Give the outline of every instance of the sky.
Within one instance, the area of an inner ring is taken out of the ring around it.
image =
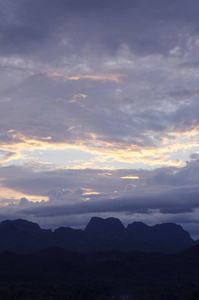
[[[138,221],[142,221],[149,225],[168,222],[175,222],[190,232],[192,237],[199,238],[199,17],[199,0],[111,0],[0,0],[0,196],[0,220],[21,218],[36,222],[43,228],[56,228],[60,226],[69,226],[75,228],[84,228],[92,216],[107,217],[117,217],[126,225]]]

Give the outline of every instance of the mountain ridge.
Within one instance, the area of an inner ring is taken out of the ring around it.
[[[7,251],[12,251],[18,253],[28,253],[51,247],[59,247],[67,249],[71,251],[87,253],[92,252],[113,250],[125,252],[137,251],[171,253],[177,253],[187,249],[199,243],[193,240],[188,232],[184,230],[181,226],[174,223],[169,223],[157,224],[153,226],[149,226],[141,222],[134,222],[125,228],[120,220],[112,217],[105,219],[97,217],[92,217],[84,230],[80,229],[75,229],[68,227],[60,227],[54,230],[43,229],[36,223],[21,219],[12,220],[7,220],[0,222],[0,252]]]

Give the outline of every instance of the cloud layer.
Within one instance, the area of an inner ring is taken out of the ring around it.
[[[144,220],[151,225],[158,222],[179,222],[192,231],[192,235],[197,235],[198,225],[197,217],[199,209],[199,186],[198,182],[199,176],[199,160],[195,159],[187,163],[186,167],[164,167],[152,170],[136,169],[120,169],[116,170],[88,169],[77,170],[71,169],[53,169],[36,171],[34,167],[9,166],[0,168],[1,182],[1,189],[16,191],[20,195],[27,195],[20,200],[17,196],[14,203],[12,198],[6,198],[7,194],[1,196],[1,201],[5,204],[1,209],[0,219],[4,219],[6,215],[10,218],[22,217],[30,219],[38,222],[46,227],[50,226],[54,228],[60,224],[69,226],[85,226],[91,216],[96,215],[104,217],[113,215],[122,219],[125,224],[134,220]]]
[[[23,213],[30,217],[45,216],[50,218],[54,211],[54,225],[64,221],[58,217],[64,215],[76,215],[76,223],[81,224],[80,215],[99,213],[122,214],[126,220],[129,213],[138,219],[143,212],[143,218],[151,218],[152,214],[159,220],[175,218],[182,221],[196,219],[198,187],[199,121],[198,83],[199,79],[199,36],[198,1],[169,0],[165,2],[142,0],[138,1],[126,0],[105,1],[101,0],[43,0],[18,0],[17,2],[0,0],[1,21],[0,32],[0,159],[2,218],[13,211],[21,211],[22,205],[18,206],[20,198],[27,198],[28,202],[23,200]],[[124,179],[125,176],[136,176],[140,179]]]

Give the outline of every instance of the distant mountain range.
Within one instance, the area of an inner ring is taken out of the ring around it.
[[[51,299],[62,300],[111,300],[144,300],[148,299],[165,300],[176,300],[199,299],[199,246],[181,226],[171,223],[148,226],[141,222],[134,222],[125,228],[119,219],[113,218],[104,219],[93,217],[84,230],[77,230],[66,227],[60,227],[54,231],[41,229],[38,224],[19,219],[13,221],[7,220],[0,223],[0,299],[10,300],[14,299],[47,300]]]
[[[77,252],[88,253],[100,251],[113,251],[129,252],[133,251],[154,252],[161,252],[167,254],[178,253],[199,243],[193,240],[190,236],[188,232],[184,230],[181,226],[173,223],[166,223],[153,226],[148,226],[141,222],[135,222],[129,225],[128,225],[126,229],[119,219],[113,218],[101,219],[103,218],[93,217],[84,230],[78,230],[67,227],[61,227],[52,232],[51,230],[41,229],[39,225],[28,221],[20,219],[12,221],[8,220],[0,222],[0,252],[6,251],[10,251],[18,253],[29,253],[52,247],[58,247]]]

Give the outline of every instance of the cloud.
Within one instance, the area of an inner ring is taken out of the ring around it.
[[[52,196],[60,192],[69,196],[70,192],[81,195],[85,189],[90,189],[93,191],[100,193],[111,193],[115,191],[120,191],[124,190],[126,185],[133,184],[142,189],[154,186],[164,186],[179,187],[194,186],[198,184],[199,172],[198,170],[199,160],[196,159],[189,162],[183,167],[167,167],[157,168],[153,170],[137,169],[120,169],[116,170],[94,169],[57,169],[52,166],[48,169],[46,165],[40,165],[40,170],[36,164],[24,166],[9,166],[0,168],[0,174],[2,187],[9,188],[31,195],[35,195],[46,196],[51,191]]]
[[[19,207],[24,207],[29,206],[30,203],[27,198],[23,197],[22,199],[21,197],[19,204],[18,203]]]
[[[117,211],[117,206],[122,211],[126,211],[125,207],[125,203],[130,207],[138,209],[144,205],[144,209],[163,209],[165,204],[167,208],[178,207],[179,211],[183,207],[193,209],[197,207],[197,202],[194,197],[197,197],[198,189],[199,167],[198,169],[199,160],[188,161],[185,167],[168,167],[160,168],[149,171],[143,169],[125,170],[113,170],[109,173],[102,170],[95,170],[89,169],[77,170],[69,169],[65,170],[61,169],[54,169],[34,172],[34,165],[31,172],[30,168],[22,167],[0,167],[0,174],[3,179],[1,182],[2,187],[11,189],[27,195],[37,195],[41,197],[48,196],[51,203],[64,205],[70,203],[75,212],[75,207],[96,207],[102,203],[100,210],[105,211],[108,205],[112,209]],[[188,195],[186,203],[184,203],[185,195]],[[81,200],[80,204],[76,203]],[[182,201],[181,205],[178,201]]]
[[[15,159],[21,158],[21,155],[18,153],[14,152],[10,152],[6,154],[4,158],[0,161],[0,163],[3,163],[11,161]]]
[[[199,194],[199,189],[197,186],[195,189],[191,188],[173,188],[172,190],[159,192],[160,193],[154,192],[146,191],[142,193],[130,193],[129,191],[118,196],[104,199],[96,200],[93,199],[85,202],[78,202],[75,204],[69,204],[35,207],[21,212],[28,215],[30,214],[39,217],[63,216],[90,214],[95,215],[101,213],[108,213],[111,215],[114,213],[123,214],[121,213],[131,214],[132,216],[137,213],[141,215],[148,214],[153,214],[154,212],[162,214],[175,214],[190,213],[195,211],[199,206],[197,199]]]
[[[187,162],[187,164],[185,167],[177,169],[167,168],[157,169],[155,176],[150,178],[149,180],[149,184],[152,185],[157,185],[155,184],[161,185],[166,184],[164,185],[179,186],[188,186],[197,185],[199,180],[199,173],[198,169],[199,165],[199,160],[195,160],[193,161]]]
[[[159,97],[159,91],[155,91],[152,96],[148,95],[148,101],[145,100],[146,95],[142,95],[142,88],[137,88],[137,83],[131,86],[129,80],[135,80],[131,73],[127,75],[131,78],[121,84],[120,89],[126,91],[118,93],[118,82],[93,82],[85,88],[85,84],[74,83],[54,82],[43,73],[29,76],[20,87],[18,86],[11,91],[6,93],[11,100],[2,104],[1,123],[5,131],[1,137],[5,151],[14,152],[35,149],[57,149],[71,147],[91,152],[97,155],[102,155],[107,159],[113,157],[116,161],[129,162],[133,160],[137,162],[145,161],[146,164],[167,164],[171,161],[170,157],[178,150],[198,147],[197,141],[198,127],[198,106],[195,101],[189,104],[180,102],[173,105],[166,97],[157,102],[154,98]],[[71,101],[71,95],[88,95],[82,107],[78,101]],[[135,97],[125,100],[127,90],[133,95],[140,95],[139,104]],[[150,83],[149,90],[153,89],[156,78]],[[10,111],[9,118],[5,117],[7,109]],[[160,83],[162,87],[165,80],[164,76]],[[171,110],[167,111],[170,104]],[[37,101],[37,97],[43,100]],[[175,157],[174,163],[178,162]],[[112,100],[116,97],[116,101]]]
[[[117,0],[113,1],[81,0],[68,1],[60,0],[34,1],[30,0],[17,2],[0,0],[1,16],[0,41],[2,46],[0,50],[0,132],[1,159],[0,174],[1,201],[5,216],[9,216],[8,209],[18,212],[22,207],[17,205],[23,197],[29,201],[28,211],[34,210],[34,219],[38,215],[46,214],[45,220],[58,224],[58,220],[66,222],[62,214],[66,213],[72,225],[72,214],[76,214],[77,223],[81,224],[94,212],[101,215],[112,214],[123,215],[126,221],[129,213],[136,217],[164,219],[164,214],[171,219],[178,216],[196,219],[198,187],[199,117],[198,61],[199,25],[198,13],[199,3],[195,0],[189,5],[184,1],[178,0],[162,2],[158,0],[151,1]],[[51,200],[46,203],[40,203],[40,199]],[[5,206],[14,202],[13,206]]]
[[[36,173],[37,180],[35,180],[35,173],[29,169],[18,167],[0,167],[1,175],[5,179],[1,181],[2,187],[6,187],[19,192],[25,192],[27,196],[22,198],[16,205],[9,205],[1,207],[1,212],[0,217],[5,216],[12,218],[20,217],[29,219],[54,228],[61,222],[67,226],[81,224],[82,227],[88,222],[90,217],[94,215],[104,217],[113,216],[121,218],[125,224],[138,220],[145,221],[150,224],[169,221],[178,223],[185,224],[185,228],[191,228],[196,236],[197,221],[195,221],[199,208],[198,200],[199,192],[198,177],[199,175],[198,160],[192,160],[183,167],[167,167],[150,170],[139,169],[129,170],[124,169],[118,170],[94,170],[90,169],[80,170],[50,170],[40,171]],[[31,195],[33,191],[40,196],[40,200],[34,203],[31,199]],[[41,201],[43,195],[48,193],[49,201]],[[130,175],[135,174],[140,179],[132,179]]]
[[[191,159],[199,159],[199,154],[197,153],[192,153],[190,156]]]
[[[66,74],[60,74],[54,73],[49,76],[51,77],[57,79],[55,78],[60,78],[66,80],[74,80],[87,79],[101,81],[112,81],[118,83],[120,82],[120,78],[126,75],[118,74],[105,74],[89,75],[81,75],[69,76]]]

